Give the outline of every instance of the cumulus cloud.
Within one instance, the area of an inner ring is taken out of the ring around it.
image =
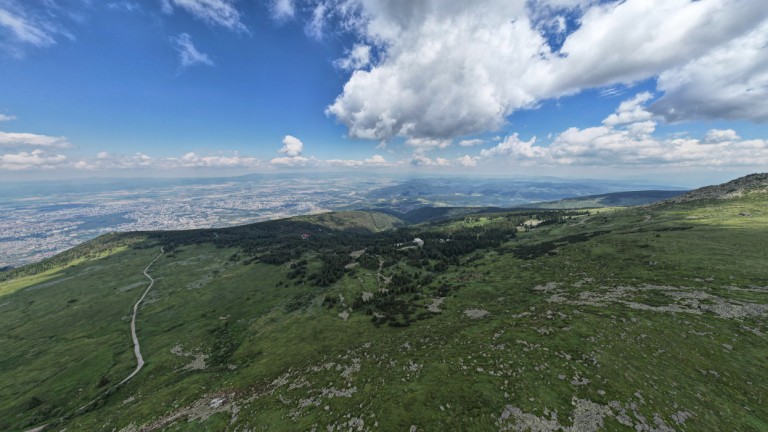
[[[465,167],[475,167],[477,164],[478,159],[479,161],[479,157],[475,156],[464,155],[463,157],[457,159],[457,162],[460,166]]]
[[[418,152],[423,152],[428,150],[437,149],[443,149],[451,145],[452,140],[448,139],[430,138],[410,138],[405,141],[406,145],[416,148]]]
[[[272,165],[284,167],[305,167],[317,161],[313,158],[309,158],[302,156],[304,149],[304,145],[301,140],[291,135],[286,135],[282,141],[283,145],[277,152],[285,155],[286,156],[274,158],[270,162]]]
[[[402,161],[398,164],[401,165],[408,164],[406,165],[437,168],[449,168],[453,167],[474,168],[482,158],[479,156],[475,156],[465,155],[461,157],[453,159],[442,158],[440,157],[431,158],[421,153],[414,153],[409,160]]]
[[[361,44],[355,44],[347,56],[334,62],[335,65],[340,69],[349,71],[363,68],[367,66],[371,63],[371,48],[369,45]]]
[[[646,113],[641,101],[649,99],[646,95],[641,94],[621,104],[615,113],[604,120],[602,125],[585,128],[569,128],[555,136],[550,146],[537,146],[535,137],[528,141],[521,140],[517,134],[510,135],[495,147],[481,151],[480,155],[486,162],[501,161],[506,164],[536,166],[661,166],[729,167],[742,166],[768,166],[768,140],[742,140],[734,130],[709,130],[703,139],[687,138],[660,139],[653,136],[656,124]]]
[[[214,64],[212,60],[205,54],[197,50],[193,43],[190,35],[186,33],[181,33],[180,35],[171,38],[171,41],[178,53],[181,66],[184,68],[199,64],[213,66]]]
[[[612,127],[623,124],[633,123],[651,120],[652,116],[644,107],[643,105],[654,97],[650,92],[644,92],[637,95],[632,99],[622,102],[616,112],[607,117],[603,122],[606,126]]]
[[[0,131],[0,147],[12,148],[29,147],[59,148],[63,149],[73,147],[65,137],[59,137],[28,133],[22,133],[4,132]]]
[[[546,10],[571,13],[578,17],[578,28],[569,29],[565,23],[542,30],[526,1],[490,0],[467,1],[429,0],[414,2],[375,0],[329,0],[318,3],[309,26],[311,34],[321,34],[331,21],[357,34],[358,44],[375,47],[380,59],[367,69],[354,68],[341,93],[326,111],[348,128],[350,137],[388,141],[395,137],[444,140],[500,128],[512,112],[537,106],[542,100],[572,94],[587,88],[616,88],[659,76],[658,90],[663,94],[652,111],[638,111],[631,106],[607,120],[606,128],[634,122],[642,114],[648,122],[654,112],[674,121],[692,118],[742,118],[764,121],[768,116],[765,80],[768,73],[768,3],[763,0],[628,0],[617,2],[566,0],[538,1]],[[562,46],[552,46],[552,32],[563,33]],[[348,56],[338,62],[354,64]]]
[[[94,159],[82,159],[72,164],[72,168],[83,170],[117,170],[148,169],[211,168],[256,168],[262,164],[257,158],[240,155],[236,152],[229,156],[215,155],[200,155],[194,152],[189,152],[179,157],[171,157],[157,158],[141,153],[136,153],[132,155],[113,154],[103,151],[98,153]]]
[[[711,143],[716,143],[738,141],[741,137],[732,129],[721,130],[715,129],[711,129],[706,133],[705,137],[705,141]]]
[[[288,157],[296,157],[300,156],[303,152],[303,142],[299,139],[295,137],[290,135],[286,135],[283,140],[283,147],[279,151],[279,153],[283,153]]]
[[[415,153],[412,157],[409,163],[413,166],[436,166],[440,165],[445,166],[449,164],[447,159],[439,158],[433,159],[419,153]]]
[[[224,27],[230,30],[240,32],[249,32],[241,20],[239,11],[236,9],[232,0],[163,0],[162,7],[163,12],[168,13],[172,13],[175,7],[181,8],[207,24]]]
[[[768,20],[760,26],[699,58],[694,59],[683,65],[663,72],[659,77],[658,88],[665,93],[650,109],[670,122],[675,122],[696,119],[744,119],[763,123],[768,122],[768,31]]]
[[[361,160],[340,160],[336,159],[323,161],[319,161],[320,165],[335,167],[344,167],[348,168],[365,167],[388,167],[394,165],[388,162],[382,155],[373,155],[372,157]]]
[[[65,155],[48,153],[41,149],[37,149],[30,152],[23,151],[16,153],[0,154],[0,169],[11,170],[49,169],[61,166],[67,162],[67,158]]]
[[[485,143],[487,141],[480,139],[472,139],[470,140],[462,140],[457,144],[462,147],[469,147],[481,145]]]
[[[621,82],[627,83],[654,76],[670,68],[684,64],[739,36],[758,25],[768,17],[768,4],[760,0],[715,0],[696,2],[688,0],[628,0],[624,2],[596,5],[586,10],[581,19],[581,27],[567,38],[561,50],[567,57],[558,62],[557,73],[565,78],[558,87],[575,89]]]
[[[190,151],[178,160],[179,167],[190,168],[198,168],[202,167],[219,168],[252,168],[260,166],[260,162],[257,158],[241,156],[237,153],[232,156],[202,156]]]
[[[284,167],[305,167],[316,161],[314,159],[301,156],[295,156],[293,157],[283,157],[273,158],[270,162],[272,165]]]
[[[361,29],[366,40],[377,43],[386,54],[381,61],[369,70],[356,70],[347,81],[341,94],[326,111],[348,127],[350,137],[371,139],[390,139],[397,136],[416,139],[445,139],[500,127],[506,116],[516,109],[533,104],[536,100],[535,89],[541,85],[541,78],[546,76],[538,59],[546,41],[531,27],[525,15],[523,2],[496,1],[489,7],[469,2],[363,2],[364,15],[370,17]]]
[[[547,159],[546,154],[546,149],[542,147],[537,147],[533,145],[537,142],[535,137],[528,141],[524,141],[519,138],[519,134],[514,133],[495,146],[489,149],[485,149],[481,151],[480,155],[486,158],[504,156],[517,160],[542,160]]]

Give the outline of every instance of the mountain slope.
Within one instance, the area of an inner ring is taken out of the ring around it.
[[[682,195],[670,199],[669,202],[681,202],[710,199],[726,199],[740,197],[746,194],[755,193],[764,193],[768,192],[768,173],[757,173],[742,177],[723,184],[704,187],[694,190]]]
[[[576,430],[762,430],[768,428],[766,350],[768,299],[764,268],[768,230],[768,195],[749,193],[716,202],[701,200],[637,208],[583,211],[521,210],[465,215],[445,221],[378,232],[336,230],[304,220],[286,220],[218,230],[126,234],[98,239],[100,254],[79,254],[81,262],[55,268],[44,282],[31,280],[0,298],[0,324],[4,354],[0,362],[0,428],[5,431],[46,424],[53,429],[121,431],[156,430],[431,430]],[[147,365],[125,386],[112,388],[136,367],[128,328],[132,306],[147,286],[142,272],[163,246],[167,252],[148,270],[156,282],[137,316],[137,332]],[[76,410],[96,397],[97,403],[82,412]],[[412,242],[416,236],[425,242],[421,249]]]
[[[577,197],[563,199],[556,201],[521,205],[518,207],[535,208],[558,209],[588,208],[592,208],[624,206],[633,206],[649,204],[676,197],[687,192],[685,191],[649,190],[643,190],[641,191],[635,191],[619,192]]]

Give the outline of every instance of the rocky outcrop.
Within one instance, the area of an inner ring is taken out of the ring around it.
[[[723,184],[703,187],[664,201],[662,203],[676,203],[700,200],[737,198],[748,193],[768,193],[768,173],[757,173],[748,175]]]

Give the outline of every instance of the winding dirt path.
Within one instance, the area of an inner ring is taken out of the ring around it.
[[[164,252],[164,248],[162,246],[161,249],[160,254],[151,261],[144,270],[143,274],[151,281],[149,285],[143,294],[135,304],[133,309],[133,313],[130,326],[132,338],[134,345],[134,351],[137,362],[137,365],[135,370],[116,386],[120,386],[132,378],[142,369],[144,362],[140,349],[140,345],[136,331],[136,319],[139,307],[154,284],[154,280],[148,272],[150,268]]]
[[[116,389],[121,386],[132,378],[143,368],[144,362],[140,349],[139,341],[136,332],[136,319],[139,307],[154,284],[154,280],[148,272],[150,268],[164,252],[164,248],[162,246],[160,253],[148,264],[143,273],[151,282],[143,294],[135,304],[133,309],[133,313],[130,327],[131,329],[132,339],[134,343],[134,351],[137,361],[136,369],[132,373],[119,383],[112,387],[111,391]],[[107,392],[75,410],[75,414],[78,414],[102,398],[106,396],[110,393]],[[39,432],[45,430],[48,424],[43,425],[24,431],[27,432]]]

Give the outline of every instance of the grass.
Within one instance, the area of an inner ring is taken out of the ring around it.
[[[582,400],[612,409],[602,420],[606,430],[623,429],[621,410],[634,425],[656,426],[655,417],[676,430],[764,430],[768,427],[767,308],[764,264],[768,239],[767,198],[750,195],[735,200],[607,210],[522,232],[499,247],[471,251],[435,274],[431,283],[397,297],[422,311],[436,297],[445,297],[439,312],[406,327],[374,326],[364,308],[351,307],[356,297],[379,289],[376,271],[357,266],[329,287],[314,287],[304,278],[288,279],[288,264],[272,265],[231,258],[239,249],[206,243],[186,244],[159,259],[150,271],[157,283],[139,313],[138,330],[147,365],[136,378],[102,401],[98,408],[62,422],[69,430],[129,430],[164,418],[196,403],[209,408],[211,399],[222,396],[224,411],[197,409],[197,415],[163,423],[165,430],[234,430],[257,426],[269,430],[355,429],[376,430],[491,430],[519,426],[515,416],[501,417],[508,405],[538,418],[572,426]],[[7,354],[0,361],[0,409],[0,430],[16,430],[59,418],[102,393],[134,368],[127,318],[147,279],[140,272],[158,252],[154,247],[126,249],[100,259],[76,264],[24,282],[10,281],[21,287],[0,297],[0,340]],[[529,215],[484,214],[413,228],[408,233],[433,238],[508,226]],[[301,219],[337,228],[366,226],[364,213]],[[381,270],[388,277],[405,270],[426,275],[430,270],[411,265],[404,251],[400,261]],[[172,354],[175,345],[187,352],[208,354],[205,370],[185,369],[193,357]],[[734,318],[724,317],[707,308],[721,303],[758,312]],[[310,273],[319,269],[320,251],[304,254]],[[485,310],[487,316],[473,320],[463,312],[469,309]],[[324,297],[345,298],[328,308]],[[529,257],[514,251],[546,249]],[[347,321],[338,316],[343,310],[350,314]],[[360,248],[350,242],[347,253]],[[680,312],[664,312],[674,305]]]
[[[93,256],[77,258],[64,265],[57,266],[42,272],[37,273],[33,275],[18,278],[7,281],[0,282],[0,297],[31,286],[39,286],[46,282],[54,280],[61,276],[63,271],[69,268],[86,262],[91,260],[104,258],[112,254],[116,254],[127,250],[127,246],[120,246],[105,252],[100,253]]]
[[[343,230],[375,232],[379,232],[388,230],[405,225],[402,221],[396,217],[386,214],[378,212],[362,211],[350,211],[346,212],[334,212],[308,216],[300,216],[291,219],[293,220],[311,222],[333,230]]]

